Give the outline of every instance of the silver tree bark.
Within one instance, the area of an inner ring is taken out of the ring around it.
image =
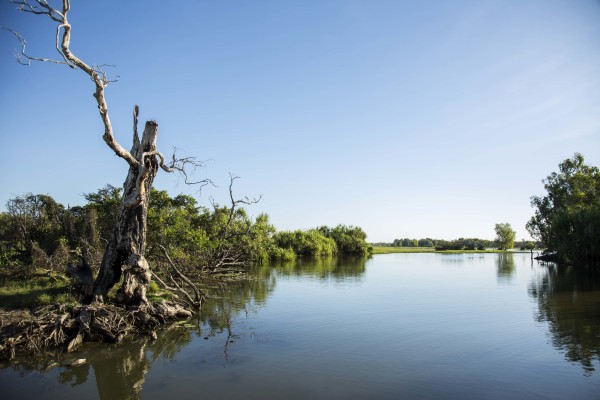
[[[128,304],[135,304],[146,303],[146,288],[151,278],[149,266],[144,256],[149,196],[153,180],[158,170],[159,164],[155,156],[156,152],[156,140],[158,132],[158,126],[155,122],[147,121],[141,142],[135,133],[133,146],[130,152],[134,159],[138,161],[138,166],[130,166],[128,174],[124,184],[123,200],[113,235],[106,248],[101,264],[99,274],[94,284],[93,295],[93,301],[102,301],[107,292],[123,277],[123,283],[118,292],[118,301]]]
[[[29,65],[30,61],[42,61],[65,64],[74,69],[80,69],[91,78],[95,86],[94,96],[104,127],[103,140],[113,152],[128,163],[129,171],[124,186],[123,200],[112,237],[106,248],[98,276],[94,283],[92,301],[101,302],[110,289],[123,277],[123,283],[118,293],[118,301],[130,304],[147,304],[146,289],[151,277],[148,264],[144,256],[146,233],[146,222],[150,189],[159,167],[168,172],[175,170],[183,171],[176,162],[194,163],[192,159],[173,160],[172,165],[166,167],[164,157],[157,151],[156,144],[158,125],[153,121],[147,121],[141,142],[137,133],[138,107],[134,108],[134,134],[132,150],[128,151],[119,144],[114,135],[104,92],[110,81],[99,66],[91,66],[76,56],[70,49],[71,25],[67,18],[70,8],[70,0],[62,0],[60,9],[52,7],[47,0],[11,0],[23,12],[46,16],[57,23],[56,34],[56,48],[63,61],[32,57],[26,53],[25,40],[16,32],[8,28],[21,42],[21,53],[18,58],[19,62]]]

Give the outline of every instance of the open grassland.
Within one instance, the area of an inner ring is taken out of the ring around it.
[[[372,254],[379,254],[402,253],[441,253],[448,254],[471,253],[503,253],[507,251],[491,249],[481,250],[441,250],[437,251],[432,247],[403,247],[373,246],[373,250]],[[529,250],[522,251],[520,250],[509,250],[509,252],[522,252],[529,253]]]
[[[372,254],[378,254],[401,253],[422,253],[435,252],[435,248],[431,247],[405,247],[377,246],[373,246],[373,250]]]

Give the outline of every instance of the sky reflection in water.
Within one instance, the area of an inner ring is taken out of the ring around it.
[[[597,398],[600,388],[596,375],[600,357],[600,275],[594,270],[539,265],[527,254],[392,254],[363,259],[322,259],[253,268],[252,279],[211,288],[212,297],[200,319],[189,324],[164,330],[155,343],[143,337],[119,346],[95,346],[77,357],[86,357],[90,364],[75,368],[59,367],[39,373],[51,361],[50,357],[9,364],[0,373],[3,398],[34,397],[53,399],[76,396],[90,398],[188,398],[202,396],[225,398],[509,398]]]

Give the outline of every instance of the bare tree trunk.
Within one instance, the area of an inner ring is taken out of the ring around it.
[[[185,167],[202,165],[193,158],[176,159],[174,154],[170,164],[166,166],[164,156],[156,149],[157,125],[154,121],[147,121],[141,142],[138,137],[137,128],[138,106],[134,107],[134,137],[131,151],[127,151],[115,138],[105,97],[105,89],[111,82],[100,66],[86,63],[70,50],[71,26],[67,17],[70,10],[70,0],[62,0],[62,8],[53,8],[47,0],[9,0],[19,6],[20,11],[37,15],[44,15],[57,23],[56,38],[56,48],[62,60],[32,57],[26,53],[25,40],[19,33],[11,29],[4,28],[13,33],[21,44],[21,51],[16,58],[21,64],[29,65],[32,60],[66,65],[74,69],[80,69],[91,78],[95,86],[94,95],[104,127],[103,139],[114,154],[126,161],[130,167],[124,186],[123,200],[112,237],[107,246],[102,260],[99,274],[94,283],[92,294],[86,301],[101,302],[111,288],[123,277],[123,282],[118,294],[117,302],[133,305],[147,304],[146,290],[151,278],[149,266],[144,256],[149,195],[153,180],[159,168],[167,172],[179,171],[185,178],[185,182],[204,185],[211,181],[188,182]],[[89,293],[89,286],[87,286],[85,291]]]
[[[93,301],[102,302],[103,298],[114,285],[123,277],[123,283],[117,294],[117,300],[122,303],[136,305],[147,303],[146,294],[146,288],[151,278],[149,266],[144,256],[149,198],[153,180],[157,172],[159,165],[156,156],[156,140],[159,126],[154,121],[147,121],[141,142],[141,144],[135,132],[133,146],[130,153],[138,162],[139,166],[131,165],[124,186],[123,201],[112,237],[107,246],[101,264],[99,274],[94,284],[93,295]]]

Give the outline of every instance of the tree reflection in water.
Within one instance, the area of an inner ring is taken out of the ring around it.
[[[190,340],[190,330],[174,325],[161,332],[156,341],[152,341],[145,337],[140,337],[133,341],[119,345],[99,347],[87,351],[85,355],[87,363],[78,367],[68,368],[61,372],[58,377],[60,383],[76,386],[83,383],[87,380],[90,370],[93,370],[100,399],[138,399],[147,373],[155,360],[162,358],[172,359]]]
[[[503,253],[498,253],[496,258],[497,276],[497,280],[498,284],[509,284],[512,280],[515,269],[515,265],[514,256],[512,253],[505,252]]]
[[[600,360],[600,271],[591,268],[579,267],[559,267],[553,264],[548,266],[545,272],[534,279],[531,283],[529,289],[530,295],[537,300],[538,306],[537,318],[541,322],[547,322],[551,336],[553,346],[564,352],[567,359],[572,362],[581,364],[586,375],[591,375],[595,369],[594,364]]]
[[[213,335],[227,330],[228,334],[225,344],[225,357],[227,357],[227,347],[232,336],[230,320],[241,312],[249,312],[253,307],[265,303],[268,296],[275,288],[275,277],[268,266],[254,269],[247,277],[217,277],[201,283],[209,297],[203,306],[201,315],[197,319],[181,324],[175,324],[158,331],[157,340],[153,341],[148,337],[138,337],[133,340],[116,345],[100,344],[85,345],[80,354],[45,353],[35,357],[22,358],[6,364],[0,364],[0,368],[5,367],[11,368],[24,374],[31,370],[44,371],[52,363],[67,364],[76,358],[86,358],[86,364],[76,367],[64,367],[57,376],[60,383],[76,386],[84,383],[94,375],[100,399],[138,399],[146,376],[152,365],[157,359],[173,359],[191,340],[193,334],[205,336]]]
[[[265,304],[268,297],[275,288],[277,276],[312,276],[318,279],[332,279],[342,281],[362,279],[365,271],[366,257],[355,258],[326,258],[299,260],[293,263],[252,267],[246,277],[238,277],[219,276],[201,282],[201,286],[208,295],[200,316],[194,320],[179,325],[175,324],[158,332],[157,340],[153,341],[146,337],[139,337],[118,345],[94,344],[85,346],[80,354],[45,353],[39,356],[20,359],[0,366],[14,369],[24,374],[32,370],[43,371],[52,363],[67,364],[75,358],[84,358],[88,361],[83,365],[76,367],[61,367],[56,377],[61,384],[76,386],[83,384],[94,377],[100,399],[138,399],[147,374],[154,362],[160,359],[174,359],[177,354],[190,343],[194,335],[206,338],[224,333],[225,337],[223,353],[227,362],[230,343],[238,337],[232,331],[232,321],[241,313],[249,313]]]
[[[364,274],[367,257],[358,257],[347,256],[343,257],[326,257],[301,259],[291,262],[278,263],[273,265],[277,272],[283,276],[309,276],[321,279],[333,279],[337,281],[360,280]]]

